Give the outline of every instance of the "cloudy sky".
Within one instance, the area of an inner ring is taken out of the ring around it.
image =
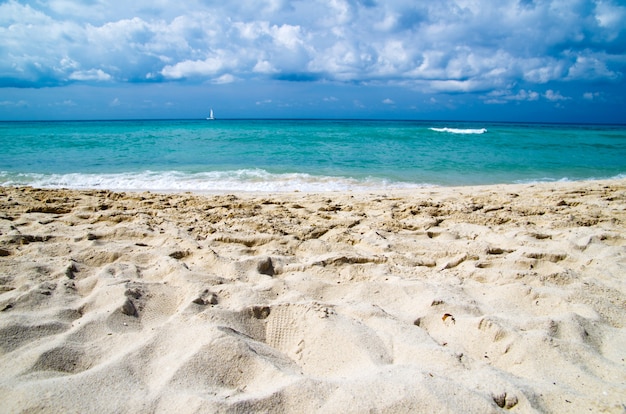
[[[292,118],[376,118],[626,123],[626,2],[622,0],[256,0],[227,1],[201,0],[43,0],[21,1],[0,1],[0,119],[204,118],[212,107],[219,118],[287,117]]]

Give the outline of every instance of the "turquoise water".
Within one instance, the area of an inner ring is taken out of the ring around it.
[[[45,187],[102,188],[118,190],[189,191],[316,191],[419,187],[430,185],[465,185],[611,178],[626,175],[626,126],[566,125],[430,122],[422,121],[256,120],[174,121],[15,122],[0,122],[0,184]]]

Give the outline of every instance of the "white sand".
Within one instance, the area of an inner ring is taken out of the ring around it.
[[[353,412],[489,413],[493,412],[626,413],[626,180],[433,189],[375,194],[348,193],[215,196],[0,188],[0,412],[177,412]]]

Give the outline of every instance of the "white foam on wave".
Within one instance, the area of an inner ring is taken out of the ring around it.
[[[555,182],[572,182],[584,180],[586,181],[611,180],[621,180],[626,179],[626,173],[621,173],[616,175],[610,176],[593,176],[578,178],[563,177],[559,178],[554,178],[546,177],[535,179],[528,179],[516,180],[512,182],[515,184],[537,184]]]
[[[345,177],[317,176],[301,173],[274,174],[261,169],[242,169],[242,170],[187,173],[176,171],[157,172],[149,171],[134,173],[90,174],[79,173],[65,174],[11,174],[0,171],[0,186],[14,186],[27,185],[40,188],[105,189],[116,191],[197,192],[223,192],[230,191],[253,192],[287,192],[292,191],[315,192],[388,189],[418,188],[428,186],[404,182],[392,182],[378,178],[368,178],[360,180]]]
[[[442,128],[428,128],[431,130],[437,132],[444,132],[456,134],[482,134],[487,132],[487,128],[471,129],[465,129],[451,128],[446,127]]]

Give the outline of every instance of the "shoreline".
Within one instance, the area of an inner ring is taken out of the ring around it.
[[[10,188],[17,189],[23,188],[41,191],[100,192],[106,192],[126,194],[142,194],[165,195],[180,194],[209,197],[226,195],[247,196],[266,196],[270,195],[279,197],[293,195],[334,195],[350,194],[359,195],[389,193],[405,196],[428,191],[435,191],[442,192],[459,190],[465,193],[480,190],[487,187],[527,187],[532,188],[536,187],[568,185],[607,184],[626,182],[626,175],[620,174],[616,176],[607,178],[561,179],[537,180],[518,182],[509,182],[462,184],[432,184],[428,183],[418,184],[400,183],[408,186],[392,186],[387,187],[374,185],[370,188],[359,187],[343,189],[321,190],[275,190],[226,190],[218,189],[214,190],[164,189],[145,189],[93,187],[78,188],[63,186],[44,187],[28,184],[0,184],[0,189]]]
[[[189,188],[161,188],[148,186],[141,188],[126,187],[116,184],[112,181],[107,184],[85,185],[74,187],[65,184],[15,183],[10,180],[0,183],[0,187],[14,188],[25,187],[47,190],[88,191],[109,191],[121,193],[160,193],[164,194],[187,193],[198,195],[246,194],[280,194],[298,193],[309,194],[339,193],[399,192],[403,193],[431,189],[470,188],[490,186],[531,186],[547,184],[621,181],[626,179],[626,174],[619,174],[611,177],[595,178],[572,178],[524,180],[493,182],[481,182],[446,184],[429,182],[415,183],[400,181],[388,181],[382,178],[368,178],[361,180],[348,177],[332,176],[311,177],[305,174],[285,174],[291,178],[276,179],[282,174],[273,174],[273,179],[261,180],[255,183],[251,181],[230,181],[231,188],[225,188],[201,189],[206,183],[200,181],[189,183],[183,181]],[[226,174],[218,180],[215,176],[208,181],[214,185],[218,181],[229,182]],[[271,189],[249,189],[249,187],[269,186]],[[161,174],[175,174],[180,173],[175,171],[168,171]],[[119,173],[127,180],[130,173]],[[142,171],[140,175],[154,173],[149,171]],[[225,170],[224,174],[233,173]],[[284,185],[290,180],[292,184]],[[75,181],[80,177],[73,177]]]
[[[365,411],[412,412],[590,412],[622,413],[626,404],[626,257],[626,178],[603,180],[335,192],[221,192],[217,194],[182,192],[130,192],[0,187],[0,395],[8,411],[135,411],[222,412],[239,411],[361,412]]]

